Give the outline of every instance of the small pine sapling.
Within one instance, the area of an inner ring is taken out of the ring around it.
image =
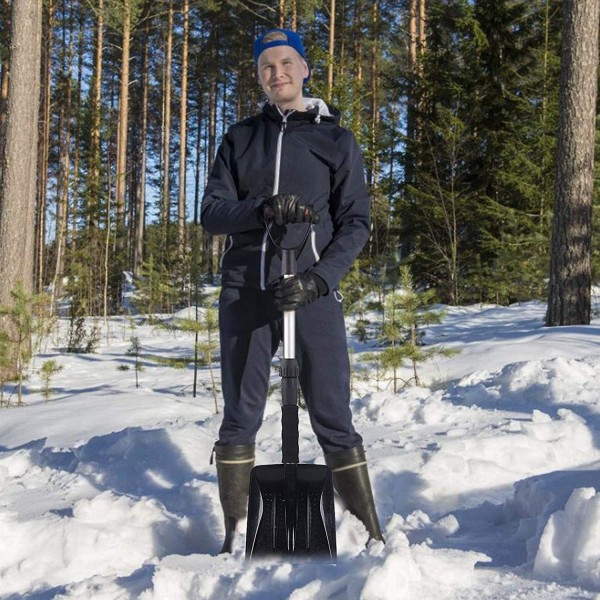
[[[25,369],[32,355],[32,339],[34,331],[34,320],[31,308],[33,296],[26,292],[23,282],[19,281],[16,288],[11,293],[13,303],[9,306],[0,306],[0,319],[6,323],[6,327],[2,337],[7,345],[8,361],[8,369],[6,369],[5,380],[16,378],[17,384],[18,406],[22,406],[23,386],[25,375]]]
[[[368,326],[371,324],[365,315],[366,305],[365,298],[370,292],[374,290],[374,285],[372,279],[360,268],[359,261],[355,261],[352,268],[342,281],[340,290],[343,296],[344,300],[345,309],[347,313],[356,316],[356,320],[354,333],[362,343],[368,339]]]
[[[157,318],[156,313],[172,312],[173,308],[178,296],[178,291],[175,285],[174,277],[167,266],[159,264],[151,254],[146,262],[143,263],[140,272],[140,277],[135,281],[136,291],[133,302],[135,308],[141,313],[146,314],[149,322],[156,322]]]
[[[10,353],[10,340],[8,334],[4,331],[0,331],[0,407],[5,406],[4,398],[4,385],[9,378],[9,374],[12,363]],[[9,406],[9,401],[7,401],[6,406]]]
[[[427,308],[433,303],[433,290],[419,291],[415,290],[411,272],[407,265],[402,265],[400,269],[400,280],[401,290],[388,295],[385,302],[386,314],[384,323],[382,327],[382,339],[389,344],[377,357],[382,367],[392,370],[394,393],[398,388],[398,371],[408,360],[411,365],[413,376],[404,382],[405,386],[413,379],[416,386],[421,386],[421,381],[417,369],[417,365],[435,356],[451,356],[458,351],[438,346],[425,347],[422,342],[422,328],[440,322],[444,316],[443,311],[435,311]]]
[[[52,388],[50,386],[52,377],[58,373],[63,369],[63,366],[57,363],[53,358],[42,363],[40,370],[40,376],[43,382],[43,392],[44,400],[47,401],[53,392]]]
[[[202,316],[199,320],[191,319],[184,319],[179,322],[180,329],[196,333],[195,354],[195,370],[200,362],[200,355],[202,358],[201,362],[208,367],[211,381],[211,388],[213,396],[215,408],[215,414],[219,414],[218,403],[218,398],[217,394],[218,390],[213,364],[217,355],[218,339],[218,317],[217,310],[210,305],[202,309]],[[204,340],[200,342],[199,335],[202,333],[206,335]]]
[[[135,374],[136,388],[140,388],[139,379],[139,373],[143,371],[143,365],[141,361],[141,345],[138,337],[134,335],[130,339],[130,345],[127,351],[127,355],[134,357],[134,366]]]

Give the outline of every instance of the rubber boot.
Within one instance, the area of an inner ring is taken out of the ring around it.
[[[234,538],[238,521],[246,517],[247,513],[250,473],[254,465],[255,451],[255,445],[220,445],[218,441],[214,447],[216,462],[220,499],[224,515],[225,531],[225,538],[220,553],[231,553]]]
[[[362,446],[355,447],[325,455],[325,462],[332,472],[334,486],[346,507],[355,516],[365,525],[369,535],[369,541],[372,539],[384,541],[376,511],[368,471],[365,453]]]

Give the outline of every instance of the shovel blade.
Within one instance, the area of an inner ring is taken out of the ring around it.
[[[251,471],[248,511],[246,547],[246,559],[278,555],[293,555],[318,558],[335,563],[336,548],[334,497],[331,472],[326,465],[291,464],[258,465]]]

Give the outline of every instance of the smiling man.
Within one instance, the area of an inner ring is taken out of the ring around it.
[[[288,44],[292,32],[274,31],[257,40],[258,47],[255,46],[255,57],[258,52],[257,64],[259,81],[271,104],[277,104],[281,110],[305,110],[303,100],[303,83],[309,78],[309,68],[304,56],[304,50],[299,38],[295,40],[295,47]],[[261,50],[264,46],[267,49]]]
[[[237,522],[246,515],[250,471],[254,463],[255,438],[262,422],[269,385],[272,359],[282,338],[282,311],[296,310],[296,356],[300,370],[299,380],[313,429],[333,475],[334,485],[348,509],[364,523],[370,539],[383,540],[375,508],[361,436],[354,428],[350,408],[350,373],[342,299],[337,287],[368,239],[370,199],[366,189],[361,153],[352,132],[339,126],[339,112],[319,99],[303,97],[303,85],[311,75],[301,37],[293,30],[273,29],[257,39],[253,47],[259,82],[267,97],[262,112],[230,127],[221,144],[205,191],[201,211],[202,224],[209,233],[227,235],[221,263],[222,286],[219,303],[222,386],[225,406],[215,452],[220,497],[225,519],[225,540],[221,552],[231,552]],[[281,278],[281,259],[271,237],[282,247],[301,247],[297,257],[297,276]]]

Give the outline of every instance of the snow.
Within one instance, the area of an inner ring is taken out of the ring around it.
[[[456,599],[600,599],[600,317],[589,326],[544,328],[545,305],[536,301],[508,307],[487,306],[447,307],[443,322],[428,329],[424,341],[461,350],[452,357],[436,358],[418,367],[424,387],[404,387],[395,395],[390,380],[360,356],[377,348],[374,341],[359,342],[352,334],[353,318],[347,319],[353,359],[352,409],[368,455],[372,483],[386,542],[368,544],[365,528],[336,501],[338,561],[334,564],[277,558],[247,562],[244,557],[245,523],[240,523],[232,555],[217,555],[223,533],[215,467],[209,462],[221,419],[215,410],[208,367],[201,368],[197,398],[192,395],[192,369],[176,369],[152,360],[150,356],[179,357],[192,355],[193,334],[160,329],[138,317],[134,328],[130,320],[115,318],[101,325],[102,339],[96,354],[64,354],[66,322],[34,359],[22,407],[3,408],[0,413],[0,598],[108,600],[277,599],[445,600]],[[280,416],[276,371],[257,445],[257,463],[266,464],[280,461]],[[300,425],[300,458],[305,462],[324,462],[304,413]],[[44,402],[39,366],[51,357],[64,367],[51,381],[54,394]],[[138,373],[141,387],[135,387],[135,359],[127,352],[132,334],[140,340],[144,370]],[[195,315],[195,310],[178,313],[174,319]]]

